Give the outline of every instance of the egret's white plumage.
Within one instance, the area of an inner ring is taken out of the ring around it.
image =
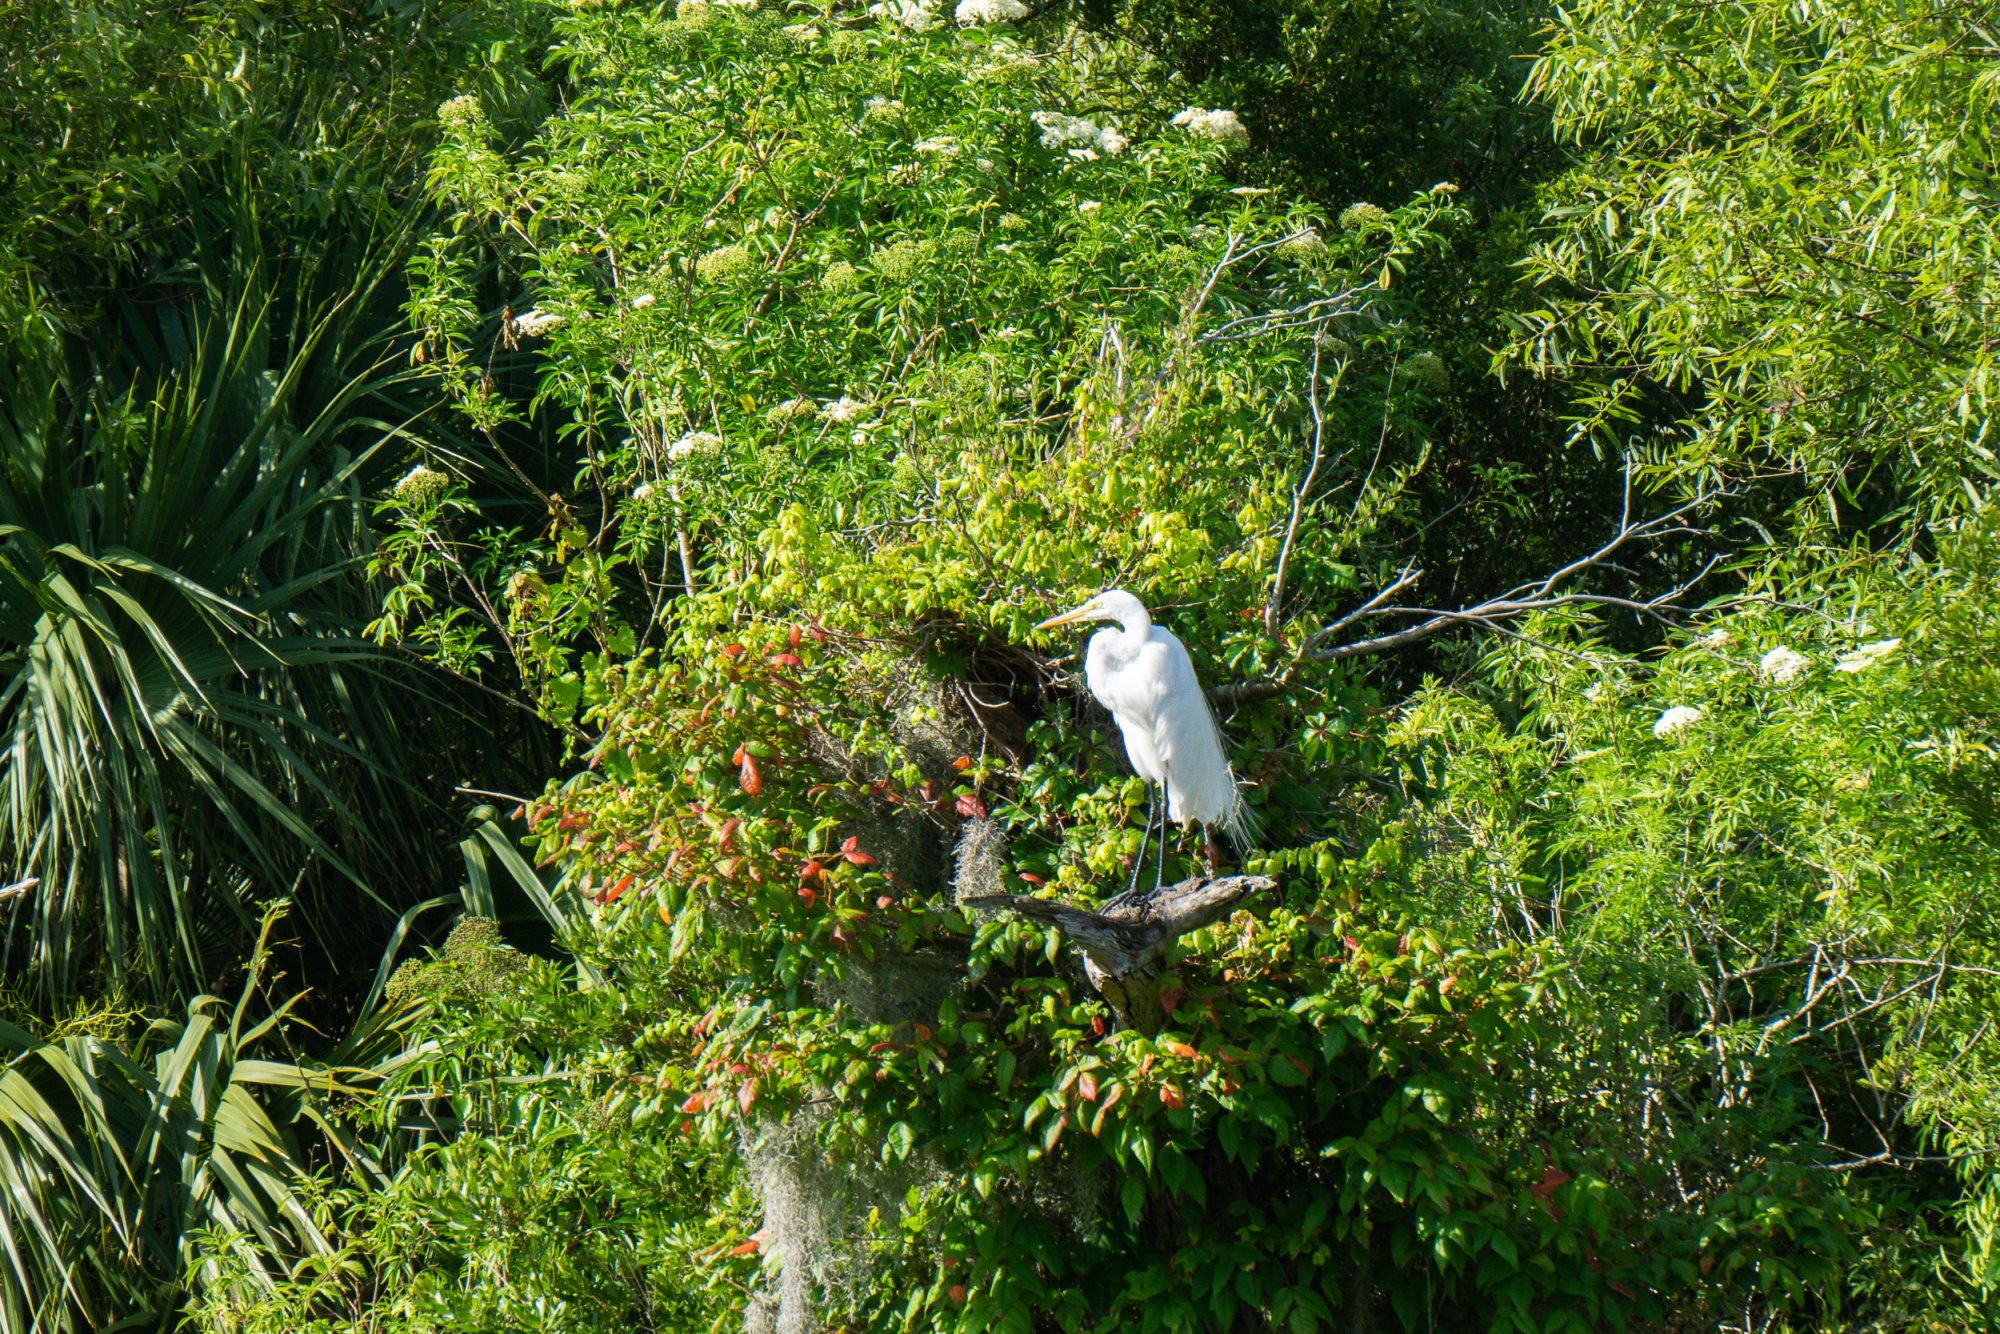
[[[1111,712],[1121,731],[1133,770],[1145,781],[1164,786],[1168,818],[1178,823],[1196,822],[1225,829],[1240,847],[1249,846],[1250,823],[1229,765],[1225,745],[1184,645],[1169,631],[1155,624],[1139,599],[1124,590],[1111,590],[1095,597],[1077,609],[1043,622],[1037,629],[1082,621],[1115,621],[1118,627],[1100,630],[1091,637],[1085,659],[1085,680],[1092,694]]]

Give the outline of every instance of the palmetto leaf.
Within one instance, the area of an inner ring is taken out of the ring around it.
[[[0,1022],[0,1293],[0,1332],[103,1329],[141,1313],[156,1323],[191,1257],[194,1235],[202,1230],[256,1238],[251,1271],[265,1285],[281,1280],[290,1259],[332,1249],[296,1190],[308,1168],[291,1126],[299,1121],[330,1129],[323,1105],[332,1097],[364,1091],[380,1079],[380,1069],[253,1057],[247,1051],[274,1043],[290,1002],[245,1030],[242,1020],[262,990],[265,949],[280,909],[264,915],[259,946],[240,999],[233,1010],[215,996],[197,996],[179,1021],[155,1021],[129,1052],[93,1035],[48,1042]],[[379,1177],[380,1167],[350,1138],[342,1137],[352,1165]]]
[[[383,470],[382,447],[404,433],[395,397],[403,376],[380,362],[378,337],[358,316],[386,264],[367,253],[339,265],[362,286],[321,301],[308,278],[284,294],[229,266],[190,307],[157,314],[155,335],[134,335],[144,316],[130,312],[118,347],[31,345],[0,371],[0,699],[0,867],[41,884],[7,904],[3,960],[49,999],[107,985],[162,1003],[205,985],[219,966],[242,957],[262,900],[296,893],[303,922],[328,956],[358,924],[386,926],[434,869],[402,730],[421,705],[411,671],[360,637],[368,611],[356,573],[369,548],[364,484]],[[128,349],[153,347],[169,360],[157,367],[128,364]],[[380,917],[350,912],[355,896],[374,903]]]

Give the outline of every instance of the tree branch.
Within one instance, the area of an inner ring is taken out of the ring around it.
[[[963,906],[977,910],[1006,910],[1052,926],[1079,946],[1084,956],[1087,976],[1124,1024],[1151,1036],[1164,1025],[1165,1013],[1155,982],[1166,950],[1180,937],[1224,919],[1247,897],[1276,887],[1270,877],[1245,875],[1217,878],[1196,877],[1155,891],[1119,894],[1094,912],[1047,899],[1011,894],[981,895],[963,900]]]

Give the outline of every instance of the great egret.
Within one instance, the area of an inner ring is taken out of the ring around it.
[[[1249,846],[1250,820],[1229,765],[1222,738],[1183,643],[1169,631],[1153,623],[1145,606],[1131,593],[1114,589],[1100,594],[1074,610],[1045,620],[1033,628],[1038,631],[1083,621],[1114,621],[1119,627],[1099,630],[1090,638],[1085,660],[1085,681],[1094,697],[1110,711],[1119,726],[1132,768],[1148,785],[1149,805],[1147,821],[1129,892],[1135,888],[1158,806],[1155,785],[1165,790],[1167,820],[1222,827],[1239,847]],[[1161,871],[1156,873],[1156,887],[1164,865],[1165,829],[1161,824]]]

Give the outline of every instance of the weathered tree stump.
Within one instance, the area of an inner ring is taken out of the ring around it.
[[[1243,875],[1217,878],[1197,877],[1156,890],[1118,895],[1093,912],[1046,899],[1010,894],[989,894],[962,899],[966,908],[1004,909],[1052,925],[1082,949],[1087,977],[1125,1025],[1151,1037],[1163,1027],[1166,1018],[1158,981],[1164,954],[1179,937],[1226,918],[1246,897],[1275,888],[1275,880],[1265,876]]]

